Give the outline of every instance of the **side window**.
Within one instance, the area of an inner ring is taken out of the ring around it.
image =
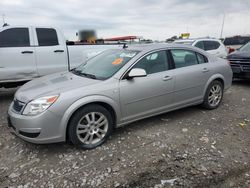
[[[207,51],[208,50],[214,50],[219,48],[220,45],[221,44],[216,41],[204,41],[205,50]]]
[[[57,34],[55,29],[45,28],[37,28],[36,30],[38,41],[39,46],[54,46],[59,44],[58,41]]]
[[[142,58],[133,68],[141,68],[145,70],[147,74],[151,74],[168,70],[168,63],[166,51],[161,51],[159,52],[155,52]]]
[[[204,45],[203,41],[200,41],[196,43],[195,46],[196,47],[197,47],[204,50],[205,48],[204,49]]]
[[[29,31],[29,29],[27,28],[10,28],[12,29],[7,29],[1,32],[0,33],[0,47],[26,47],[30,46]]]
[[[200,64],[208,62],[208,60],[205,56],[198,53],[195,54],[197,54],[197,58],[199,63]]]
[[[176,68],[178,68],[194,65],[198,64],[198,59],[197,61],[196,53],[188,50],[176,49],[175,50],[171,50],[171,52],[174,62]]]

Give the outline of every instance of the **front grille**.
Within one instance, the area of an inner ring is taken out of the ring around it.
[[[24,103],[19,101],[15,99],[14,100],[13,108],[14,110],[15,111],[19,113],[21,112],[25,104]]]
[[[250,63],[250,59],[246,58],[245,59],[243,58],[238,58],[236,59],[230,59],[229,61],[233,63]]]
[[[244,72],[250,72],[250,59],[231,59],[229,60],[232,68],[233,72],[237,73]]]
[[[245,72],[250,72],[250,62],[249,64],[243,65],[242,66],[242,70]]]

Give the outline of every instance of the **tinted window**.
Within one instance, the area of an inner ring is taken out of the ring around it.
[[[8,29],[1,32],[0,33],[0,47],[25,47],[30,46],[29,32],[28,28],[11,28],[13,29]]]
[[[60,44],[58,42],[57,34],[55,29],[41,28],[37,28],[36,31],[38,39],[38,42],[39,46],[52,46]]]
[[[208,62],[207,58],[204,56],[198,53],[195,54],[197,54],[197,58],[199,63],[200,64]]]
[[[205,48],[204,49],[204,45],[203,41],[200,41],[196,43],[195,46],[196,47],[197,47],[204,50]]]
[[[181,50],[177,49],[175,50],[171,50],[172,55],[173,57],[174,63],[176,68],[178,68],[194,65],[198,64],[198,62],[195,52],[190,51],[186,50]]]
[[[249,42],[250,41],[250,37],[246,37],[237,36],[233,37],[225,38],[224,43],[226,45],[243,45]]]
[[[159,52],[155,52],[142,58],[133,68],[141,68],[145,70],[147,74],[151,74],[168,70],[168,65],[166,51],[161,51]]]
[[[209,50],[214,50],[219,48],[220,45],[221,44],[216,41],[204,41],[204,46],[206,51]]]

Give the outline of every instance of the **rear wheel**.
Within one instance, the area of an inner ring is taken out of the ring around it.
[[[222,100],[223,94],[223,85],[220,81],[216,80],[211,83],[210,84],[207,89],[204,99],[203,106],[204,107],[208,109],[213,109],[217,108],[220,104]]]
[[[113,129],[113,119],[109,111],[105,108],[99,105],[91,105],[84,107],[75,113],[71,119],[70,123],[69,124],[68,132],[69,138],[73,144],[80,147],[84,149],[92,149],[104,143],[107,139],[111,133]]]

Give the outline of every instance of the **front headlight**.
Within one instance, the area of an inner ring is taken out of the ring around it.
[[[52,96],[48,96],[39,98],[32,101],[27,104],[23,112],[23,115],[28,115],[32,116],[37,115],[45,111],[46,110],[58,99],[59,95],[56,95]]]

